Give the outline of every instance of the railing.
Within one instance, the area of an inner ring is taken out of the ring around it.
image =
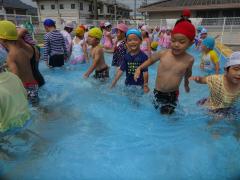
[[[209,34],[213,36],[219,35],[218,40],[224,44],[240,45],[240,17],[224,17],[222,18],[191,18],[192,23],[196,26],[202,25],[207,29]],[[41,41],[42,35],[45,32],[42,23],[43,19],[37,16],[22,15],[4,14],[0,14],[0,19],[5,19],[13,21],[16,25],[25,24],[32,24],[32,30],[33,34],[37,39]],[[114,27],[122,21],[130,27],[138,27],[139,24],[146,24],[153,28],[157,26],[162,27],[164,26],[172,28],[174,25],[177,19],[155,19],[140,21],[142,20],[131,20],[129,19],[125,20],[118,20],[116,21],[112,20],[108,20]],[[49,17],[54,19],[57,23],[57,28],[62,29],[66,21],[72,21],[76,26],[79,24],[90,24],[96,26],[98,26],[102,20],[86,19],[78,19],[75,17]]]

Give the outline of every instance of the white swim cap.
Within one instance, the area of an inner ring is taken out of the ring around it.
[[[240,51],[239,51],[232,53],[232,54],[228,60],[227,61],[225,65],[225,68],[235,65],[240,65]]]

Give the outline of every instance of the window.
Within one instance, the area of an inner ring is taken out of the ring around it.
[[[64,9],[64,5],[62,4],[61,3],[59,8],[61,9]]]
[[[41,5],[41,10],[44,10],[44,5]]]
[[[80,10],[83,10],[83,3],[81,1],[79,5],[80,7],[79,6]]]
[[[55,5],[51,5],[51,9],[55,9]]]
[[[71,9],[75,9],[75,4],[71,4]]]
[[[92,12],[93,8],[91,3],[89,6],[89,12]]]

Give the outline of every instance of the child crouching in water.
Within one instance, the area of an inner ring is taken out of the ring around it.
[[[99,44],[102,37],[102,32],[99,28],[95,27],[95,28],[90,29],[88,33],[88,38],[87,43],[92,46],[91,53],[91,55],[93,59],[93,63],[84,75],[85,78],[88,78],[91,73],[95,70],[95,73],[94,78],[98,79],[103,80],[109,77],[109,68],[105,62],[104,58],[104,54],[103,49]]]
[[[84,39],[84,29],[79,27],[78,26],[75,30],[75,36],[72,42],[72,53],[70,58],[70,62],[71,64],[84,63],[87,61],[88,61],[87,49],[87,45]]]
[[[143,63],[148,59],[148,57],[145,53],[140,50],[140,45],[142,40],[141,33],[141,32],[136,29],[131,29],[126,32],[128,52],[125,55],[121,65],[117,72],[117,73],[112,83],[111,89],[112,88],[114,87],[124,71],[126,71],[126,76],[125,85],[135,85],[143,87],[145,93],[149,92],[148,83],[148,69],[146,68],[142,70],[141,74],[139,74],[139,76],[136,80],[135,82],[134,78],[134,74],[136,69]]]
[[[188,47],[192,46],[195,35],[195,27],[190,23],[186,21],[182,21],[177,24],[172,31],[171,42],[171,49],[163,50],[165,51],[160,51],[153,55],[145,62],[140,66],[139,66],[135,72],[134,79],[137,80],[144,69],[159,60],[161,61],[159,62],[154,93],[155,98],[154,101],[155,108],[158,109],[159,107],[161,114],[172,114],[177,104],[179,92],[179,87],[182,80],[184,77],[184,83],[185,91],[188,92],[190,91],[188,78],[191,76],[192,71],[192,67],[194,60],[193,56],[189,55],[186,51]]]
[[[199,101],[198,104],[207,106],[210,110],[216,110],[225,109],[231,107],[233,103],[237,101],[239,99],[240,95],[240,52],[234,52],[231,56],[227,62],[225,66],[225,74],[223,75],[212,75],[205,77],[193,76],[189,78],[189,80],[193,80],[198,83],[203,84],[207,84],[210,90],[210,95],[209,97]]]

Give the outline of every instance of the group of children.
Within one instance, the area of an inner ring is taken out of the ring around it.
[[[110,41],[109,29],[109,24],[103,24],[107,32],[97,27],[90,28],[86,35],[84,26],[80,26],[75,29],[75,36],[69,52],[67,49],[64,37],[56,28],[54,20],[46,19],[44,22],[46,33],[44,37],[44,59],[49,67],[57,67],[62,66],[69,57],[73,64],[84,60],[88,60],[87,46],[91,46],[90,55],[93,61],[88,69],[84,74],[84,78],[88,78],[93,72],[96,79],[104,80],[109,77],[109,68],[104,59],[104,50],[113,50],[113,55],[112,66],[116,66],[116,74],[112,81],[111,88],[115,87],[117,83],[124,71],[126,71],[125,86],[140,86],[146,94],[149,92],[148,81],[149,76],[148,71],[148,67],[159,60],[157,74],[154,91],[154,106],[163,114],[172,114],[177,105],[179,93],[179,87],[183,79],[184,87],[187,94],[190,90],[189,85],[189,79],[202,84],[208,84],[210,92],[210,97],[198,103],[206,105],[209,109],[213,110],[225,108],[230,108],[235,101],[240,97],[240,52],[233,53],[226,63],[224,75],[218,75],[220,66],[215,63],[216,74],[204,77],[198,77],[192,76],[192,69],[194,61],[194,57],[186,52],[189,47],[193,45],[196,33],[195,27],[188,20],[182,20],[175,25],[170,34],[170,44],[168,49],[164,49],[155,53],[150,52],[151,46],[147,31],[147,26],[141,27],[142,32],[138,29],[133,28],[129,29],[124,23],[117,24],[117,39],[114,43]],[[4,64],[1,60],[0,77],[0,103],[1,113],[0,132],[4,132],[14,126],[23,126],[29,118],[29,114],[24,88],[35,96],[39,83],[34,75],[37,70],[36,62],[38,58],[35,46],[32,46],[17,35],[17,30],[14,24],[8,21],[0,21],[0,44],[7,50],[8,54],[6,60],[8,72]],[[211,61],[215,62],[214,42],[214,38],[207,37],[202,41],[203,59],[201,63],[201,68],[207,68],[207,61]],[[103,35],[107,37],[101,45]],[[17,110],[19,103],[24,104]],[[15,88],[10,88],[15,85]]]

